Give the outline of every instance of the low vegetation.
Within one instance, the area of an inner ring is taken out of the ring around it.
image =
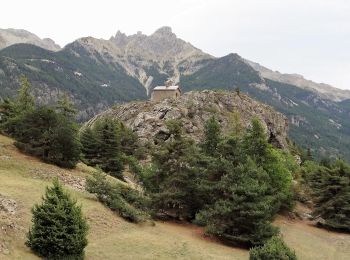
[[[262,246],[255,247],[250,250],[250,255],[249,259],[252,260],[296,260],[297,258],[294,252],[289,249],[280,237],[275,236],[270,239]]]
[[[144,222],[150,219],[150,216],[147,214],[149,201],[145,196],[143,196],[137,191],[129,187],[128,185],[118,182],[111,183],[101,171],[98,171],[92,175],[94,176],[87,179],[87,191],[96,194],[97,198],[104,204],[117,213],[126,220],[137,223]]]

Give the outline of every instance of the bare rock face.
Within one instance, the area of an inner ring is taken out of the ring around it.
[[[235,125],[240,125],[245,128],[249,126],[252,118],[256,117],[261,121],[265,129],[270,142],[280,148],[287,148],[287,142],[288,120],[284,115],[273,110],[270,106],[260,103],[246,95],[233,92],[218,92],[206,90],[199,92],[190,92],[186,93],[177,99],[167,99],[157,102],[150,101],[142,102],[134,102],[121,105],[112,108],[96,116],[87,122],[86,126],[92,126],[98,119],[107,117],[121,120],[139,136],[141,142],[145,143],[151,141],[155,142],[169,138],[169,134],[165,122],[173,119],[181,121],[186,134],[187,134],[196,141],[200,141],[203,136],[205,122],[212,116],[216,117],[220,124],[224,133],[228,133],[233,131]]]

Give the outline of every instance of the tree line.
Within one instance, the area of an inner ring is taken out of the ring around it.
[[[65,168],[74,168],[80,158],[80,143],[78,137],[78,126],[74,119],[74,116],[76,112],[67,96],[62,96],[56,105],[52,106],[42,105],[36,105],[34,98],[31,94],[31,86],[26,78],[22,76],[21,80],[22,86],[19,91],[17,97],[12,99],[8,98],[4,99],[0,105],[0,130],[4,133],[12,137],[16,140],[15,144],[21,151],[38,157],[47,162],[52,163]]]

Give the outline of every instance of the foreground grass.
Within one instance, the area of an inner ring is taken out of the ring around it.
[[[7,214],[0,211],[0,259],[38,259],[24,244],[26,239],[25,235],[31,223],[31,214],[30,210],[34,203],[40,202],[46,186],[50,184],[52,178],[58,175],[64,180],[67,188],[83,207],[83,213],[87,218],[90,228],[88,239],[89,243],[86,249],[86,259],[247,259],[249,253],[245,250],[228,247],[204,237],[201,229],[192,225],[183,225],[172,223],[165,223],[157,222],[155,226],[150,224],[136,225],[123,220],[96,200],[92,195],[75,188],[71,176],[81,180],[89,174],[90,168],[81,165],[75,170],[63,170],[57,167],[43,163],[32,157],[20,154],[12,144],[12,140],[0,135],[0,196],[14,199],[17,203],[17,209],[15,214]]]

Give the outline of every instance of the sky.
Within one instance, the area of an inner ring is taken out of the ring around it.
[[[208,53],[218,57],[234,53],[272,69],[285,73],[297,73],[302,75],[306,78],[318,82],[327,83],[342,89],[350,89],[350,0],[344,0],[175,0],[127,0],[123,1],[115,0],[1,0],[0,28],[10,28],[25,29],[43,38],[49,37],[62,46],[78,38],[87,36],[108,39],[119,30],[127,34],[135,34],[138,30],[149,35],[161,26],[170,26],[175,34],[179,37]]]

